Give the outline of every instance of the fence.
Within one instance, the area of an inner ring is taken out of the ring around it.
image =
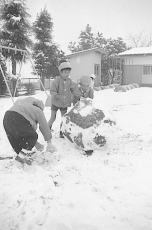
[[[41,85],[39,79],[37,78],[20,78],[19,80],[18,78],[17,88],[17,92],[16,96],[27,94],[34,94],[35,90],[39,90],[41,89]],[[16,79],[12,79],[10,80],[11,79],[7,80],[10,90],[13,96],[15,85],[16,85]],[[45,79],[44,86],[46,90],[49,90],[52,82],[54,80],[52,79]],[[8,92],[7,93],[8,95]]]

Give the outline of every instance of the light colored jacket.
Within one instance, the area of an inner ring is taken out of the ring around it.
[[[23,116],[25,119],[29,121],[35,131],[36,131],[37,127],[38,123],[39,124],[39,128],[46,142],[52,138],[51,132],[48,126],[44,113],[43,114],[44,105],[42,101],[32,97],[27,97],[29,98],[19,99],[14,103],[14,105],[8,110],[16,112]]]
[[[51,85],[50,91],[51,97],[51,103],[57,107],[62,108],[70,107],[71,106],[72,98],[72,94],[76,87],[77,87],[76,83],[75,83],[69,78],[68,77],[65,81],[62,77],[58,76],[53,80],[53,81]]]

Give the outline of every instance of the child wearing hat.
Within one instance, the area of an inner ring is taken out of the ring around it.
[[[74,93],[73,102],[74,106],[80,99],[81,98],[89,98],[93,99],[94,97],[94,91],[92,87],[91,86],[91,80],[90,76],[82,76],[79,81],[78,86],[78,93],[76,90]],[[76,91],[76,95],[75,93]]]
[[[72,94],[76,87],[76,83],[73,82],[69,77],[71,70],[71,66],[68,60],[63,60],[60,64],[58,68],[59,70],[59,76],[56,77],[53,81],[51,85],[50,91],[51,97],[51,116],[49,122],[48,120],[48,124],[50,128],[51,129],[54,122],[56,118],[56,114],[59,109],[62,117],[67,111],[67,108],[71,106],[72,98]],[[62,131],[60,129],[60,137],[63,138],[64,138]]]
[[[90,75],[91,81],[91,87],[94,88],[94,85],[96,77],[94,74],[92,74]]]
[[[54,152],[55,151],[55,147],[53,146],[51,142],[52,136],[45,117],[43,112],[44,106],[43,102],[33,97],[26,97],[28,98],[20,99],[16,100],[16,101],[12,107],[7,111],[6,112],[3,119],[3,125],[9,141],[12,147],[16,153],[17,155],[16,159],[18,160],[20,157],[19,158],[19,153],[25,153],[22,149],[31,151],[34,146],[38,151],[42,151],[43,149],[43,145],[38,142],[38,135],[36,131],[38,125],[41,132],[44,138],[47,143],[47,148],[46,150],[50,152]]]
[[[91,81],[91,87],[96,91],[102,90],[101,89],[101,87],[99,87],[103,84],[101,83],[100,82],[100,86],[95,86],[95,83],[96,75],[92,74],[90,75]]]

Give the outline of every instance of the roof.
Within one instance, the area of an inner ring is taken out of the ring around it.
[[[152,54],[152,47],[136,47],[138,48],[133,48],[131,49],[118,54],[119,56],[134,55],[143,55]]]
[[[89,52],[93,52],[91,51],[101,53],[105,53],[105,52],[103,49],[99,48],[92,48],[90,49],[84,50],[76,52],[66,55],[67,57],[71,57],[71,56],[79,54]]]

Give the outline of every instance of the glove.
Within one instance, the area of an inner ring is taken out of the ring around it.
[[[50,142],[49,141],[46,148],[46,152],[48,152],[52,153],[57,151],[56,147]]]

